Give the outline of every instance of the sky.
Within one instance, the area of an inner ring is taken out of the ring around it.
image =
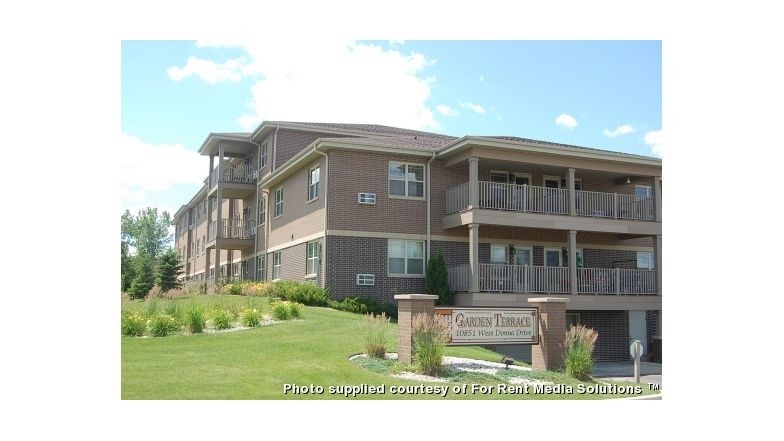
[[[135,211],[148,205],[173,213],[199,189],[208,171],[208,159],[196,153],[210,132],[253,131],[263,120],[369,123],[424,130],[453,135],[509,135],[660,157],[662,152],[662,49],[660,41],[344,41],[336,40],[270,41],[251,39],[244,41],[121,41],[121,208]]]

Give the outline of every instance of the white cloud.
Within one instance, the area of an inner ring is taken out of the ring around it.
[[[558,116],[555,120],[556,125],[562,126],[569,129],[574,129],[578,124],[575,118],[569,114],[563,113]]]
[[[219,64],[213,61],[192,56],[188,58],[185,66],[181,68],[175,66],[167,68],[167,72],[170,78],[175,81],[179,81],[190,76],[195,75],[207,83],[213,84],[224,81],[240,81],[248,72],[246,65],[247,60],[242,57],[228,60],[223,63]]]
[[[441,104],[436,106],[436,109],[438,113],[445,116],[452,117],[457,116],[457,112],[453,109],[446,105]]]
[[[604,135],[611,138],[614,138],[620,135],[629,134],[634,132],[635,130],[633,127],[627,124],[624,124],[611,131],[607,129],[603,130]]]
[[[650,147],[653,154],[658,157],[662,157],[663,145],[663,136],[662,129],[658,129],[660,130],[650,131],[645,134],[644,139],[645,143]]]
[[[427,104],[435,79],[422,75],[423,68],[435,62],[416,52],[403,53],[402,48],[385,48],[378,45],[322,38],[317,40],[291,41],[284,45],[272,43],[267,39],[238,42],[218,41],[198,41],[198,47],[239,47],[245,51],[245,62],[227,67],[226,77],[234,78],[238,75],[259,75],[251,89],[251,97],[247,112],[237,119],[242,129],[251,130],[264,120],[316,121],[329,122],[374,123],[415,129],[440,130],[440,126]]]
[[[470,110],[476,113],[481,114],[486,114],[486,110],[480,105],[465,101],[460,100],[459,103],[460,107],[465,109]]]
[[[122,133],[119,140],[121,193],[121,201],[123,208],[134,208],[142,206],[144,201],[149,201],[152,193],[160,192],[165,193],[178,184],[188,184],[201,185],[208,171],[208,164],[203,157],[194,151],[189,150],[180,144],[153,144],[147,143],[133,136]]]
[[[480,75],[479,79],[480,83],[485,84],[485,79],[484,75]]]

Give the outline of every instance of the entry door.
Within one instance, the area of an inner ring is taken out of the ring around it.
[[[549,213],[558,212],[559,198],[559,194],[558,190],[560,187],[561,178],[556,176],[543,176],[543,183],[545,188],[544,205],[545,212]]]
[[[634,340],[639,340],[642,345],[644,354],[648,353],[647,342],[646,311],[629,311],[629,334],[630,338],[629,345]]]
[[[530,278],[530,268],[532,265],[532,249],[529,247],[525,247],[515,246],[515,251],[514,264],[517,265],[516,269],[517,273],[516,282],[517,286],[515,292],[529,292]]]

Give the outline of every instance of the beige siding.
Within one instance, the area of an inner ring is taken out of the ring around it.
[[[270,196],[267,209],[268,213],[268,222],[270,222],[269,247],[275,247],[299,240],[310,235],[324,231],[324,220],[325,162],[322,156],[318,161],[310,163],[293,174],[280,185],[270,189]],[[308,202],[307,197],[308,171],[317,164],[320,168],[320,182],[318,199]],[[283,214],[277,218],[272,218],[274,213],[274,195],[275,189],[283,187]]]

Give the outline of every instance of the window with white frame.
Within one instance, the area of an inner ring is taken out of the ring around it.
[[[306,270],[306,276],[316,276],[318,272],[319,266],[320,242],[308,242],[307,245]]]
[[[425,266],[424,263],[424,241],[402,240],[388,239],[388,273],[394,275],[423,275]]]
[[[260,169],[265,167],[267,164],[267,160],[268,156],[267,152],[268,150],[267,146],[267,142],[264,142],[261,146],[260,166],[259,167]]]
[[[502,244],[491,244],[491,263],[501,263],[505,264],[508,262],[507,253],[507,246]]]
[[[653,197],[652,188],[651,186],[639,185],[635,185],[635,198],[638,200],[645,199]]]
[[[256,261],[257,269],[257,279],[260,280],[266,280],[266,266],[265,257],[263,254],[262,256],[258,256]]]
[[[638,251],[637,254],[637,261],[636,265],[638,269],[654,269],[654,260],[652,252],[648,252]]]
[[[280,217],[283,213],[283,202],[284,204],[283,195],[283,189],[282,187],[275,190],[275,195],[274,214],[274,218]]]
[[[394,162],[390,161],[388,170],[389,184],[389,194],[393,196],[420,198],[424,198],[424,166],[420,164],[410,164],[399,162]]]
[[[546,248],[544,251],[544,262],[545,266],[552,267],[558,267],[562,266],[562,248]]]
[[[375,277],[374,274],[357,274],[356,277],[356,284],[362,286],[373,286],[375,281]]]
[[[272,280],[276,280],[280,279],[281,273],[281,252],[279,251],[274,253],[273,254],[273,269]]]
[[[316,166],[308,171],[308,201],[314,200],[319,196],[320,167]]]
[[[266,213],[267,200],[265,195],[264,197],[263,197],[259,199],[258,222],[259,225],[265,225]]]
[[[376,194],[374,193],[367,193],[361,192],[359,193],[358,194],[358,203],[363,204],[375,205],[376,203]]]
[[[232,266],[232,276],[237,277],[240,275],[241,266],[240,263],[233,263]]]

